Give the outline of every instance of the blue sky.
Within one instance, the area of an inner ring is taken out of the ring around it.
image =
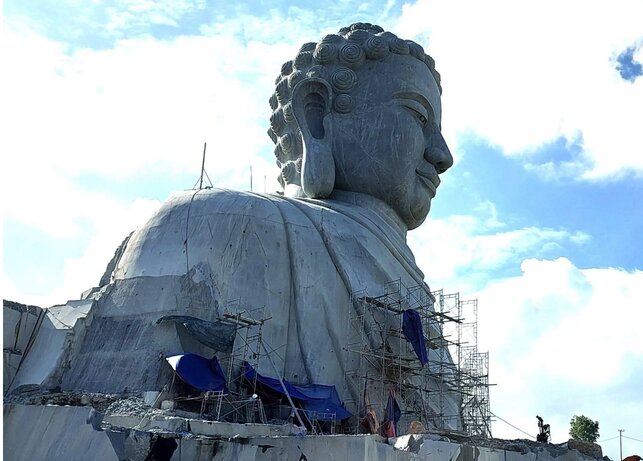
[[[435,60],[443,79],[443,130],[457,163],[444,176],[428,222],[408,237],[430,286],[480,299],[480,349],[491,351],[492,411],[534,435],[538,413],[551,423],[555,442],[566,440],[570,416],[581,413],[601,422],[601,439],[609,439],[625,428],[625,435],[643,440],[641,377],[643,270],[643,141],[639,126],[643,116],[643,36],[638,19],[643,16],[642,1],[623,1],[618,9],[595,2],[424,1],[323,2],[291,2],[155,1],[147,0],[101,2],[8,0],[4,2],[3,67],[3,111],[6,129],[2,136],[3,238],[2,297],[45,306],[76,298],[84,290],[96,284],[117,245],[135,226],[140,226],[172,191],[191,188],[198,178],[203,142],[208,141],[207,171],[216,186],[249,189],[249,167],[253,167],[255,191],[275,190],[277,174],[266,131],[273,80],[283,62],[292,58],[298,46],[355,21],[377,23],[400,36],[418,41]],[[498,420],[492,428],[497,437],[516,438],[522,435]],[[643,444],[625,438],[624,454],[643,453]],[[612,459],[618,459],[618,440],[607,440],[602,447]]]

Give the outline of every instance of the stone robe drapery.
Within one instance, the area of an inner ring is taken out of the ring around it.
[[[408,287],[421,285],[429,293],[405,239],[407,229],[387,205],[369,196],[337,192],[330,200],[291,199],[279,196],[217,189],[180,192],[167,201],[147,224],[131,236],[113,275],[113,288],[100,300],[96,315],[104,328],[123,329],[122,321],[127,321],[140,337],[137,351],[124,349],[126,340],[114,344],[113,338],[104,339],[116,360],[129,361],[123,368],[139,367],[139,372],[124,377],[110,376],[122,387],[145,390],[159,387],[164,377],[154,368],[162,365],[144,360],[142,354],[195,352],[199,349],[186,351],[189,339],[174,340],[169,325],[151,327],[152,323],[163,315],[189,315],[206,320],[220,318],[231,302],[238,300],[246,312],[262,307],[265,321],[262,336],[282,377],[297,383],[335,384],[343,399],[357,401],[361,390],[346,384],[346,372],[353,367],[355,358],[348,353],[350,338],[351,293],[363,289],[371,296],[382,295],[387,282],[399,280]],[[108,378],[100,367],[92,366],[105,351],[95,339],[87,339],[68,382],[97,390],[115,392],[101,384]],[[267,361],[259,361],[259,373],[274,375],[274,370]],[[91,376],[82,376],[77,369],[92,367]]]

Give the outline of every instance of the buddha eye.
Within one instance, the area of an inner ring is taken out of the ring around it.
[[[423,128],[427,126],[428,122],[428,118],[426,114],[426,109],[421,105],[415,101],[405,100],[403,104],[402,103],[403,108],[407,110],[413,115]]]
[[[415,116],[420,123],[423,127],[427,125],[428,121],[426,117],[422,114],[416,110],[412,108],[409,108],[414,116]]]
[[[424,111],[424,109],[416,108],[414,103],[413,105],[407,103],[402,106],[412,114],[424,129],[425,125],[426,126],[429,121],[429,120],[420,110]]]

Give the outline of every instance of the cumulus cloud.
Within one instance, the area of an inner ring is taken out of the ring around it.
[[[145,28],[150,25],[164,25],[174,27],[178,27],[178,21],[185,15],[194,11],[203,10],[205,7],[205,0],[174,0],[170,1],[166,0],[131,0],[127,1],[118,1],[113,5],[106,8],[106,16],[108,19],[104,29],[109,33],[118,36],[137,28]]]
[[[67,55],[64,45],[46,40],[30,32],[10,33],[10,38],[14,45],[8,57],[7,85],[12,89],[6,102],[11,112],[9,138],[5,140],[17,159],[27,157],[30,161],[70,176],[88,171],[113,176],[125,176],[142,172],[151,165],[162,164],[164,169],[186,171],[195,164],[191,155],[198,159],[202,142],[207,139],[218,154],[211,157],[215,166],[226,174],[230,167],[224,160],[234,152],[238,163],[257,154],[267,138],[264,132],[266,109],[258,108],[257,85],[250,86],[240,77],[245,65],[236,58],[246,52],[240,44],[227,37],[188,37],[165,43],[146,38],[120,41],[116,48],[107,50],[79,50]]]
[[[261,17],[242,15],[201,26],[200,34],[161,40],[137,33],[155,23],[175,28],[188,15],[204,6],[200,1],[162,2],[142,0],[108,10],[106,34],[119,39],[108,49],[85,49],[48,39],[10,20],[6,22],[3,62],[3,191],[5,215],[61,239],[80,235],[82,222],[93,234],[80,257],[60,263],[65,282],[53,293],[37,296],[21,291],[4,272],[3,296],[44,306],[60,302],[95,284],[120,241],[160,205],[157,199],[125,200],[86,189],[81,179],[102,176],[127,183],[145,175],[182,174],[196,179],[204,140],[208,142],[207,170],[216,187],[249,188],[249,166],[253,164],[255,190],[276,190],[274,161],[266,131],[269,112],[267,101],[278,69],[303,43],[333,31],[375,7],[365,3],[359,8],[342,2],[341,14],[290,7],[286,14],[272,9]],[[637,129],[643,114],[642,79],[626,82],[618,72],[617,57],[640,41],[641,2],[627,1],[617,8],[596,2],[538,2],[421,0],[404,6],[399,22],[390,25],[391,0],[375,21],[406,38],[416,37],[436,59],[444,87],[444,127],[454,151],[472,132],[511,155],[522,155],[530,167],[554,176],[612,179],[627,171],[640,176],[643,170],[643,145]],[[432,288],[469,294],[480,301],[480,347],[491,351],[491,379],[500,385],[492,395],[492,409],[525,429],[535,428],[535,415],[541,413],[551,422],[557,442],[563,440],[571,414],[582,413],[599,420],[604,434],[616,427],[614,419],[596,402],[609,400],[614,414],[642,414],[640,395],[631,388],[631,363],[640,363],[643,353],[634,328],[643,321],[632,300],[641,299],[641,273],[609,269],[581,269],[560,256],[562,247],[584,245],[591,237],[575,230],[529,226],[513,228],[500,219],[493,203],[483,202],[475,215],[458,215],[431,220],[408,238]],[[579,155],[540,164],[531,154],[561,137]],[[496,423],[494,436],[521,436]],[[502,270],[521,273],[514,277],[495,279]],[[632,52],[632,60],[643,63],[641,47]]]
[[[19,300],[49,304],[73,297],[94,284],[118,244],[138,223],[132,220],[128,210],[135,206],[89,187],[93,178],[103,178],[126,187],[145,175],[193,177],[184,187],[190,188],[198,177],[203,141],[209,142],[206,169],[215,187],[250,189],[250,165],[254,176],[254,190],[271,192],[279,188],[271,143],[266,133],[269,115],[268,97],[273,89],[275,75],[282,63],[293,55],[303,39],[293,38],[291,43],[275,43],[259,35],[240,40],[239,31],[243,25],[206,30],[202,36],[187,36],[169,40],[156,40],[148,36],[117,41],[110,49],[71,48],[65,43],[45,38],[20,21],[8,20],[3,37],[8,46],[3,49],[3,135],[0,141],[3,153],[2,196],[13,198],[4,202],[4,218],[18,221],[57,239],[78,238],[87,227],[94,232],[81,258],[59,263],[66,282],[55,293],[36,299],[20,291],[4,271],[5,294]],[[135,6],[150,14],[165,5],[140,1]],[[159,184],[151,197],[163,199],[171,192]],[[139,199],[153,207],[155,200]],[[272,23],[267,17],[264,30]],[[261,20],[253,25],[262,29]],[[36,260],[39,255],[25,255]],[[195,6],[188,2],[185,9]]]
[[[602,438],[615,434],[623,421],[620,416],[635,408],[643,412],[643,399],[640,395],[636,364],[643,360],[643,343],[638,330],[643,318],[638,302],[643,296],[643,271],[630,272],[614,268],[580,269],[564,257],[553,260],[528,259],[522,262],[522,275],[496,280],[474,295],[479,301],[479,335],[481,349],[490,351],[490,370],[493,382],[498,383],[491,396],[492,411],[530,433],[536,434],[536,414],[543,416],[551,425],[554,442],[562,442],[568,438],[569,421],[574,414],[584,414],[600,421]],[[494,426],[494,436],[510,438],[520,437],[520,433],[499,421]]]
[[[517,228],[512,228],[499,220],[494,205],[489,202],[483,202],[477,215],[452,215],[445,218],[430,219],[421,229],[409,233],[408,241],[432,289],[444,288],[448,290],[470,292],[476,290],[495,276],[499,270],[518,266],[523,258],[538,256],[545,257],[559,254],[566,245],[583,245],[591,239],[586,233],[559,228],[540,228],[532,226]]]
[[[5,33],[11,45],[6,51],[4,111],[7,115],[2,143],[6,158],[2,190],[7,194],[18,189],[23,192],[7,205],[6,214],[57,236],[68,235],[74,231],[68,208],[88,209],[75,184],[86,174],[125,180],[146,174],[197,174],[203,142],[208,141],[208,159],[206,167],[216,186],[249,188],[248,169],[252,164],[260,184],[265,174],[268,191],[277,189],[276,172],[266,131],[269,108],[267,102],[272,80],[263,69],[278,69],[283,51],[261,43],[241,43],[228,36],[188,37],[169,42],[161,42],[146,38],[119,41],[115,48],[107,50],[76,50],[70,54],[64,44],[46,39],[27,29],[9,27]],[[249,73],[260,75],[258,81],[250,84],[245,76]],[[43,188],[52,192],[42,195]],[[24,187],[26,181],[35,187]]]
[[[643,316],[638,304],[643,295],[643,272],[609,268],[579,268],[567,258],[557,257],[565,247],[587,245],[592,239],[585,233],[561,228],[511,227],[503,222],[492,203],[483,202],[475,215],[459,215],[429,220],[423,228],[409,234],[409,242],[432,290],[443,288],[445,293],[460,291],[460,299],[478,299],[478,350],[490,352],[490,382],[498,385],[491,388],[491,411],[534,436],[537,432],[536,415],[541,415],[552,427],[553,441],[559,443],[568,439],[569,419],[576,414],[584,414],[600,421],[602,438],[615,434],[624,422],[637,420],[627,416],[643,410],[639,379],[643,357],[643,343],[638,332]],[[492,428],[493,436],[503,438],[524,438],[524,434],[497,419]],[[605,453],[616,459],[618,447],[606,444]],[[517,272],[517,275],[503,277],[498,274]]]
[[[405,5],[396,29],[414,34],[434,58],[443,77],[444,128],[454,147],[459,136],[473,132],[509,155],[528,155],[551,143],[563,138],[570,146],[579,147],[579,155],[570,160],[544,162],[542,169],[554,175],[595,180],[615,179],[625,174],[643,175],[643,140],[638,134],[638,123],[643,117],[643,80],[627,81],[620,77],[615,60],[618,54],[640,41],[642,35],[639,18],[643,16],[643,3],[634,0],[621,2],[618,9],[607,3],[575,1],[560,3],[552,0],[520,2],[506,0],[474,1],[419,0]]]
[[[11,274],[11,267],[3,266],[2,289],[3,298],[46,307],[63,302],[69,299],[78,299],[83,291],[96,285],[118,246],[129,233],[143,225],[160,205],[159,200],[139,198],[129,202],[70,188],[63,191],[53,187],[50,194],[44,193],[40,195],[45,203],[34,204],[34,209],[39,210],[46,209],[48,204],[53,204],[50,225],[53,237],[64,238],[80,237],[82,231],[89,235],[87,243],[83,245],[81,255],[61,260],[62,283],[49,292],[40,292],[37,280],[32,280],[27,284],[25,280],[13,281]],[[51,257],[46,254],[31,253],[22,256],[31,260],[33,265],[39,264],[39,260]],[[55,202],[63,196],[69,200],[67,207],[58,205]],[[80,229],[81,222],[90,230]],[[57,209],[63,213],[59,216],[55,214]],[[39,222],[35,227],[47,224]],[[47,220],[47,216],[38,218]]]

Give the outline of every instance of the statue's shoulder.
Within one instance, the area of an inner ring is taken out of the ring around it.
[[[232,235],[250,232],[268,237],[276,232],[282,232],[287,225],[294,225],[300,228],[315,227],[307,208],[319,208],[297,200],[275,195],[215,188],[175,192],[161,206],[146,224],[133,235],[131,243],[154,241],[155,245],[161,244],[169,245],[173,242],[183,242],[188,232],[187,239],[217,240],[221,239],[226,240]]]
[[[230,220],[235,219],[273,219],[281,215],[280,208],[284,202],[278,195],[264,194],[226,189],[210,189],[190,190],[173,193],[159,209],[149,224],[153,226],[161,226],[171,221],[193,220],[208,217],[215,220],[220,219]]]
[[[168,198],[146,224],[133,233],[127,244],[115,273],[115,278],[127,278],[144,275],[181,275],[185,270],[186,251],[190,256],[190,264],[197,264],[202,258],[220,260],[227,252],[248,247],[259,241],[266,248],[272,241],[284,246],[286,222],[293,221],[290,208],[282,209],[286,202],[280,196],[222,189],[202,189],[177,192]]]

